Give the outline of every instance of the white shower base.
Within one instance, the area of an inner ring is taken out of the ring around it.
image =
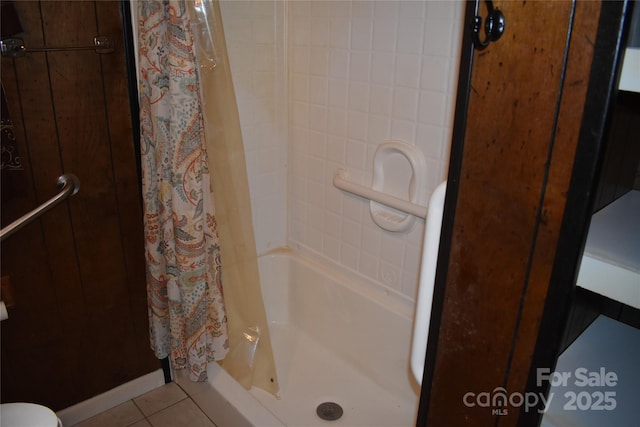
[[[283,324],[276,324],[272,330],[277,366],[281,387],[280,400],[274,399],[272,395],[260,389],[254,388],[251,392],[258,400],[288,426],[326,426],[326,422],[317,417],[315,410],[320,403],[329,401],[339,403],[344,411],[344,416],[332,423],[337,426],[392,426],[411,425],[413,421],[414,402],[404,402],[355,368],[351,366],[294,326]]]
[[[419,389],[411,377],[408,364],[411,328],[411,303],[396,295],[391,295],[357,278],[340,275],[299,255],[282,250],[260,257],[260,269],[263,289],[280,387],[279,399],[260,389],[245,390],[215,364],[210,365],[208,385],[189,384],[187,380],[178,380],[198,404],[219,426],[325,426],[329,424],[337,426],[414,426]],[[318,418],[315,407],[326,400],[342,405],[345,414],[338,420],[329,422]]]

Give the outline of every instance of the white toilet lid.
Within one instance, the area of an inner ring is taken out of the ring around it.
[[[3,427],[58,427],[58,419],[55,413],[50,409],[41,405],[30,403],[9,403],[0,405],[0,424]]]

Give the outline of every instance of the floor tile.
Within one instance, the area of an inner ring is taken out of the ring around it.
[[[174,381],[185,391],[187,395],[192,396],[211,390],[212,388],[211,384],[207,381],[199,382],[193,381],[190,379],[186,369],[174,371]]]
[[[136,422],[144,419],[144,415],[131,400],[77,424],[73,427],[127,427]]]
[[[152,427],[152,425],[145,419],[142,420],[128,426],[129,427]]]
[[[182,389],[176,384],[172,382],[150,391],[145,394],[133,399],[135,403],[145,416],[149,416],[178,402],[188,397]]]
[[[215,427],[215,425],[200,409],[191,399],[185,399],[147,418],[153,427]]]

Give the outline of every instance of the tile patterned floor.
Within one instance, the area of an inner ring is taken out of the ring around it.
[[[214,424],[180,386],[175,383],[169,383],[111,409],[70,427],[216,427]]]

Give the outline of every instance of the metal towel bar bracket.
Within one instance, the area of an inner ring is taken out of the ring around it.
[[[2,241],[16,232],[70,196],[76,194],[80,189],[80,182],[76,175],[70,174],[64,174],[59,177],[57,182],[60,192],[55,196],[35,209],[31,211],[14,221],[12,223],[0,230],[0,241]]]

